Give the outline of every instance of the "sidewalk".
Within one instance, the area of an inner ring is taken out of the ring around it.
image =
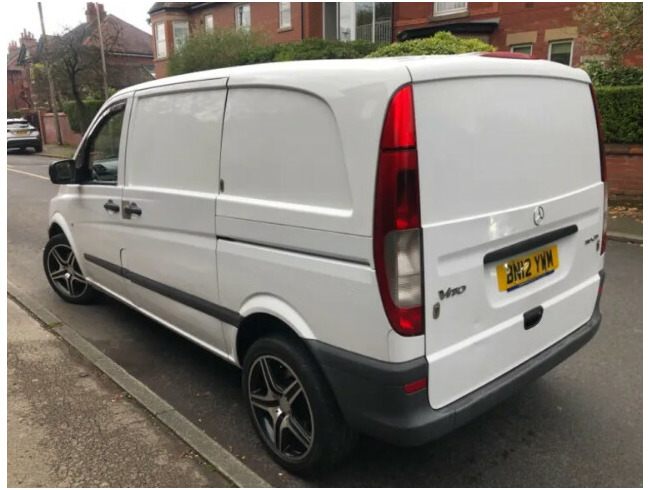
[[[43,152],[39,154],[42,156],[51,157],[57,159],[61,159],[72,158],[73,155],[77,147],[65,145],[62,146],[45,144],[43,147]]]
[[[608,224],[607,222],[608,230],[607,235],[609,239],[614,240],[643,244],[643,211],[637,207],[621,206],[612,205],[609,209]]]
[[[41,326],[12,300],[7,299],[7,487],[224,487],[230,485],[184,443],[129,398],[122,390],[60,339]]]

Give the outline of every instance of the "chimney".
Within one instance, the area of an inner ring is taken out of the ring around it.
[[[94,2],[87,2],[87,7],[85,12],[86,18],[87,23],[95,23],[96,25],[97,19],[97,11]],[[98,2],[97,7],[99,11],[100,19],[100,23],[103,22],[106,17],[106,12],[105,12],[103,4],[99,3]]]
[[[20,37],[20,44],[25,46],[28,52],[32,55],[35,51],[37,46],[37,42],[33,34],[34,33],[29,32],[24,29]]]
[[[11,58],[17,54],[19,50],[19,46],[17,42],[12,40],[9,44],[8,49],[9,57]]]

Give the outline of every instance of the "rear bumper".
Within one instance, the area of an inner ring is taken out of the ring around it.
[[[323,369],[349,425],[359,431],[394,444],[404,446],[417,446],[435,439],[466,423],[496,405],[550,370],[584,346],[596,334],[601,322],[601,317],[598,301],[592,315],[586,323],[564,338],[527,361],[482,387],[454,402],[438,410],[432,409],[429,403],[427,389],[407,395],[403,389],[403,385],[428,376],[428,365],[425,357],[403,363],[395,364],[374,360],[314,341],[308,341],[309,346]],[[601,271],[601,286],[604,278]]]
[[[21,148],[37,146],[41,145],[42,141],[40,137],[26,137],[24,138],[13,138],[7,140],[7,148]]]

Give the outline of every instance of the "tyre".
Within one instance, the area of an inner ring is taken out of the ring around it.
[[[297,339],[287,336],[273,336],[261,338],[253,344],[245,356],[242,382],[246,405],[253,425],[268,452],[277,463],[292,473],[305,476],[316,473],[335,464],[351,451],[356,441],[356,435],[345,423],[329,385],[305,345]]]
[[[35,145],[34,149],[36,153],[41,153],[43,150],[43,146],[44,145],[40,144],[36,146]]]
[[[68,302],[76,304],[86,304],[90,302],[95,298],[96,292],[86,281],[82,273],[77,260],[69,243],[64,234],[57,234],[48,241],[43,252],[43,265],[46,276],[50,285],[59,296]]]

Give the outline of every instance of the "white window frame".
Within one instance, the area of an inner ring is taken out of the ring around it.
[[[188,21],[173,21],[172,24],[173,42],[175,50],[180,49],[182,46],[190,36],[190,30]],[[176,26],[182,24],[186,25],[187,31],[187,36],[181,41],[177,41],[176,30]]]
[[[340,37],[340,2],[328,2],[336,5],[336,28],[337,40],[341,40]],[[356,19],[356,11],[352,18],[352,22],[351,37],[349,41],[357,40],[356,32],[357,28]],[[375,30],[376,22],[375,18],[376,14],[375,3],[378,2],[373,2],[372,38],[370,42],[375,42]],[[323,2],[322,11],[322,33],[323,39],[325,39],[326,23],[325,6],[325,2]],[[391,29],[393,23],[391,19]],[[357,3],[355,2],[347,2],[350,3]]]
[[[167,57],[166,33],[165,32],[165,22],[159,22],[154,25],[154,30],[156,45],[156,59],[163,59]],[[162,38],[160,38],[159,26],[163,29],[161,31],[162,33]],[[160,48],[162,42],[162,51]]]
[[[279,29],[287,29],[292,27],[291,14],[291,2],[278,2],[279,16]],[[288,23],[283,24],[283,10],[285,14],[288,14]]]
[[[522,52],[520,51],[515,51],[515,48],[528,47],[530,48],[530,52],[525,54],[533,55],[532,54],[533,48],[533,44],[531,43],[521,43],[523,44],[518,44],[510,46],[510,52]]]
[[[235,6],[235,24],[237,30],[243,30],[250,31],[251,25],[252,24],[251,20],[251,16],[250,3],[244,3]],[[240,11],[241,13],[241,20],[243,21],[244,17],[243,13],[245,8],[249,9],[248,10],[248,25],[243,25],[245,24],[240,23]]]
[[[572,67],[573,57],[574,39],[564,39],[564,40],[550,41],[548,44],[548,53],[547,58],[550,62],[551,58],[552,46],[556,44],[560,44],[569,43],[571,44],[569,65],[568,66]]]
[[[208,14],[204,16],[204,28],[205,32],[212,32],[214,29],[214,15],[212,14]],[[210,19],[210,26],[208,26],[208,19]]]
[[[433,2],[433,13],[434,17],[468,12],[468,2]],[[458,7],[449,9],[445,9],[441,11],[438,10],[438,3],[464,3],[464,7]]]

